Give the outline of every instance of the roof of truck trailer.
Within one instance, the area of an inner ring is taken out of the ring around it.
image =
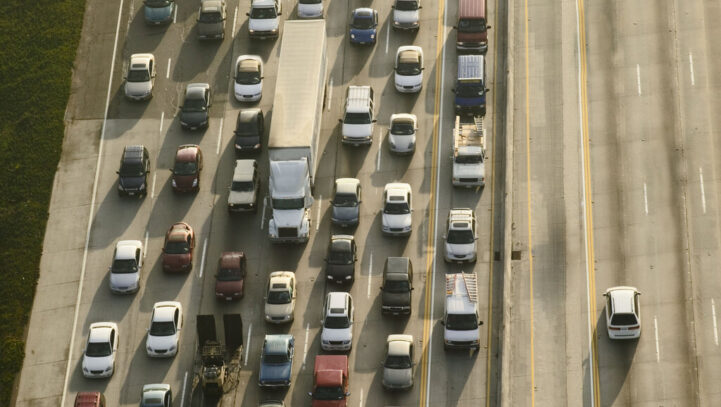
[[[322,96],[325,85],[325,48],[326,40],[325,23],[322,19],[310,21],[286,21],[283,30],[270,130],[269,148],[308,146],[312,141],[315,127],[320,127],[320,123],[315,123],[317,110],[322,108]],[[320,70],[324,71],[321,79]]]

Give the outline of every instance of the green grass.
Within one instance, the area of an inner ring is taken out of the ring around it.
[[[40,258],[54,176],[60,156],[64,131],[63,117],[70,91],[71,71],[81,32],[85,0],[5,0],[0,3],[0,162],[3,168],[0,172],[0,279],[0,399],[0,406],[9,406],[13,382],[21,367],[24,356],[24,331],[27,324],[38,279]]]

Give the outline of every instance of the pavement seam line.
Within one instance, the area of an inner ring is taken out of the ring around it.
[[[97,193],[102,157],[103,143],[106,130],[113,76],[119,35],[120,23],[122,19],[122,11],[124,0],[120,0],[117,19],[114,45],[109,76],[105,110],[99,143],[95,174],[94,176],[89,213],[81,270],[78,285],[78,289],[74,311],[73,321],[70,341],[67,355],[67,362],[60,403],[63,407],[67,391],[68,382],[77,327],[79,312],[80,301],[82,297],[84,278],[86,270],[89,244],[93,222],[94,209]]]
[[[429,201],[427,249],[426,264],[426,271],[423,330],[423,343],[428,345],[423,348],[421,360],[421,385],[419,397],[419,406],[424,407],[429,405],[429,391],[428,382],[430,378],[430,358],[432,343],[432,320],[429,316],[433,310],[434,304],[433,289],[435,285],[435,255],[437,211],[437,205],[438,195],[437,191],[440,154],[439,142],[440,136],[440,116],[442,109],[440,100],[444,67],[445,45],[445,34],[443,30],[445,23],[445,10],[446,4],[444,0],[439,0],[438,9],[437,29],[436,68],[440,65],[442,69],[436,69],[434,103],[434,120],[432,140],[432,155],[430,191],[432,195]]]

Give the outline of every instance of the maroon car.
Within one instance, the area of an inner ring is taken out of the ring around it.
[[[198,145],[187,144],[179,146],[176,152],[174,168],[170,171],[173,173],[171,184],[175,192],[197,192],[199,189],[200,175],[203,165],[202,153]]]
[[[243,252],[223,252],[219,261],[218,273],[216,275],[216,281],[215,290],[217,299],[223,299],[229,301],[242,298],[244,294],[244,281],[246,274],[246,258]]]
[[[193,250],[195,246],[195,237],[193,229],[187,223],[179,222],[171,226],[166,235],[163,250],[162,260],[163,270],[167,272],[189,272],[192,268],[192,262]]]

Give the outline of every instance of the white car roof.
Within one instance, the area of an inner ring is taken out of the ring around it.
[[[606,292],[610,296],[613,303],[613,309],[614,313],[634,313],[633,305],[634,301],[634,297],[637,292],[636,287],[621,286],[609,288]]]
[[[179,302],[171,301],[167,301],[165,302],[159,302],[154,304],[153,321],[157,322],[174,321],[174,314],[176,309],[181,309],[182,307]]]
[[[90,325],[89,330],[89,342],[100,343],[110,342],[110,334],[112,329],[115,329],[117,332],[117,325],[112,322],[98,322]]]
[[[409,184],[405,183],[389,183],[385,185],[384,191],[387,195],[389,199],[392,196],[405,196],[406,192],[411,192],[411,188]]]
[[[142,243],[137,240],[122,240],[124,241],[119,241],[116,245],[115,259],[123,260],[135,258],[135,252],[138,248],[142,249]]]
[[[347,297],[350,297],[350,294],[346,292],[329,292],[328,295],[328,314],[345,314],[346,301]],[[340,309],[345,310],[339,313],[332,311],[336,309]]]
[[[413,343],[413,335],[394,334],[396,335],[389,335],[387,339],[388,349],[388,354],[395,356],[405,356],[409,355],[410,351],[411,344]]]
[[[130,60],[131,69],[138,68],[142,68],[140,67],[134,67],[134,65],[138,64],[142,65],[147,68],[151,60],[155,60],[153,54],[144,53],[142,54],[135,54],[131,55]]]
[[[277,271],[270,274],[270,291],[283,290],[283,291],[291,287],[292,281],[293,276],[294,278],[294,273],[289,271]]]

